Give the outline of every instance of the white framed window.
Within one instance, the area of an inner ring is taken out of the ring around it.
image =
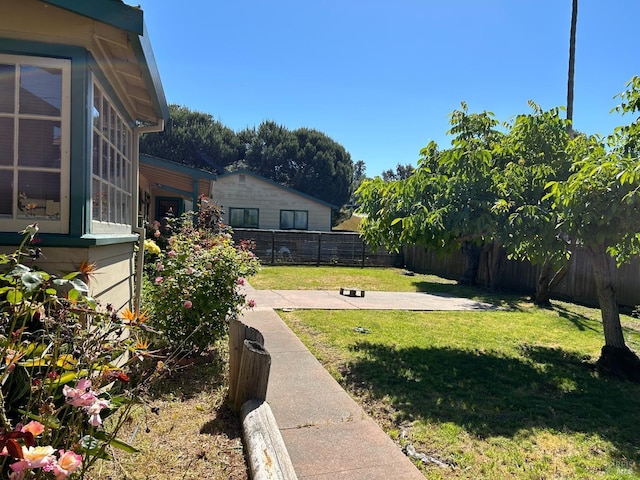
[[[130,233],[132,210],[132,130],[98,82],[94,79],[93,87],[92,132],[92,192],[91,233]]]
[[[3,231],[22,230],[27,224],[37,222],[42,233],[69,233],[70,122],[71,60],[0,54],[0,222]]]

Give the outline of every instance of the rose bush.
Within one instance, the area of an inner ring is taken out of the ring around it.
[[[220,210],[204,198],[200,198],[198,215],[191,212],[175,219],[168,218],[150,225],[148,235],[156,245],[164,245],[160,253],[153,254],[154,247],[149,245],[145,262],[146,280],[142,302],[151,314],[150,325],[160,333],[171,349],[179,349],[196,354],[202,352],[226,334],[229,320],[250,304],[238,289],[238,280],[255,273],[260,266],[249,241],[235,244],[229,231],[221,222]]]
[[[36,478],[61,480],[70,476],[83,477],[91,465],[99,458],[108,458],[107,449],[109,445],[129,451],[135,450],[115,437],[127,416],[128,407],[139,401],[141,392],[152,378],[158,378],[158,370],[142,360],[149,356],[145,316],[128,311],[116,312],[110,307],[103,308],[89,296],[87,282],[93,273],[93,265],[83,264],[81,271],[60,278],[34,267],[42,253],[33,241],[38,229],[35,223],[24,230],[25,239],[14,254],[0,254],[0,478],[21,479]],[[107,428],[103,419],[111,416]],[[129,381],[130,376],[138,381]]]

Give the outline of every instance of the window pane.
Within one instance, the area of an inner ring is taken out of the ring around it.
[[[13,194],[13,171],[4,171],[0,170],[0,216],[12,216]]]
[[[92,115],[93,125],[96,129],[100,130],[100,122],[101,100],[101,95],[99,90],[94,84],[93,97],[93,102]]]
[[[101,153],[102,157],[102,171],[101,175],[102,179],[108,181],[109,177],[108,176],[108,168],[109,164],[108,157],[108,146],[107,142],[103,140],[102,143],[102,149]]]
[[[19,143],[18,162],[20,166],[24,166],[54,168],[60,168],[61,164],[61,129],[59,121],[43,120],[35,120],[21,119],[19,125]]]
[[[230,209],[229,216],[230,214],[230,225],[233,227],[239,227],[243,226],[244,220],[244,210],[242,209]]]
[[[294,224],[296,229],[307,229],[308,221],[307,222],[308,212],[306,211],[295,211],[294,217],[295,216]]]
[[[249,228],[258,228],[258,210],[256,209],[246,209],[245,212],[245,226]]]
[[[100,146],[101,144],[99,135],[94,131],[93,136],[93,157],[92,161],[93,165],[93,169],[92,171],[94,175],[100,175]]]
[[[283,229],[289,229],[294,228],[294,218],[293,211],[287,210],[282,210],[280,216],[280,228]]]
[[[0,165],[4,165],[6,166],[13,165],[13,160],[14,152],[13,148],[14,138],[14,122],[13,118],[0,118]]]
[[[101,191],[101,182],[94,178],[92,184],[92,219],[98,221],[102,220],[101,219],[102,198]]]
[[[10,65],[0,64],[0,112],[5,113],[14,113],[15,75],[15,65]]]
[[[20,105],[19,112],[25,114],[31,114],[51,116],[60,116],[61,112],[62,94],[62,71],[58,69],[33,66],[20,66],[20,96],[19,101]]]
[[[60,173],[34,172],[20,172],[18,175],[18,184],[19,200],[18,204],[19,214],[19,218],[49,218],[59,213],[60,209]]]
[[[116,223],[116,191],[114,187],[109,187],[109,222],[114,223]]]

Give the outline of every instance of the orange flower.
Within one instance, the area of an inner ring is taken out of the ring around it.
[[[149,316],[145,310],[141,312],[137,310],[134,312],[127,307],[121,311],[122,320],[126,323],[133,324],[140,324],[145,322],[148,320]]]

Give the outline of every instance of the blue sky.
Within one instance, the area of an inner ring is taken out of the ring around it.
[[[364,160],[370,177],[398,164],[416,163],[420,149],[432,140],[447,148],[448,114],[465,100],[471,112],[492,111],[501,122],[528,111],[527,101],[531,99],[545,109],[566,104],[566,98],[571,0],[302,0],[186,0],[140,0],[168,102],[209,114],[237,132],[270,119],[290,129],[305,127],[321,130],[346,148],[354,161]],[[609,134],[615,126],[631,120],[608,113],[618,102],[613,97],[624,90],[626,82],[640,71],[636,22],[640,15],[639,0],[580,0],[577,35],[574,128],[587,133]]]

